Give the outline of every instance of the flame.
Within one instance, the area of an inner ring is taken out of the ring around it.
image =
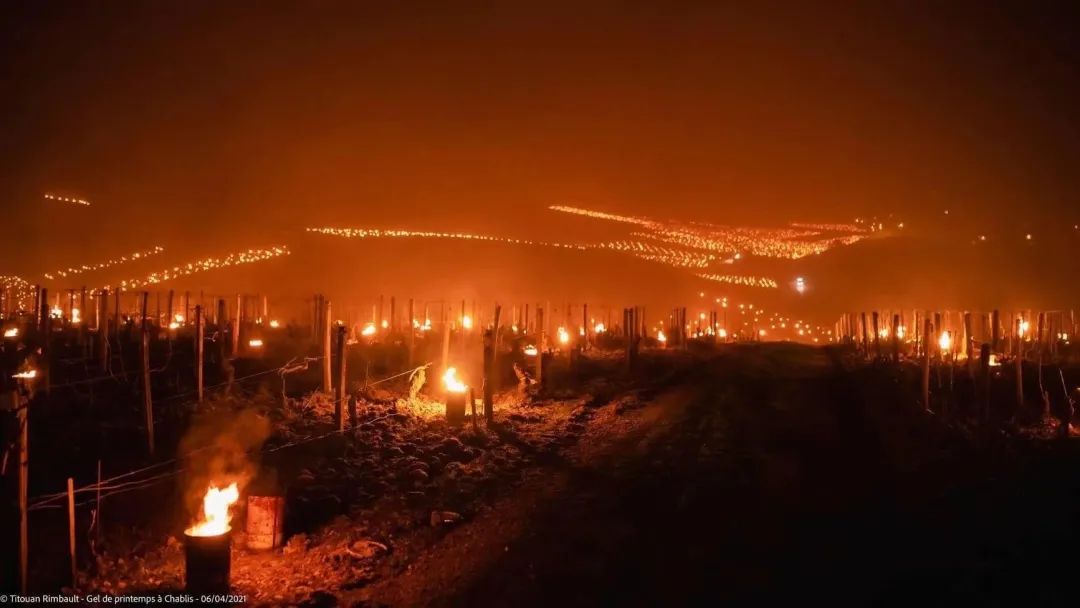
[[[473,321],[470,315],[465,315],[462,319],[462,325],[464,329],[469,330],[473,329]]]
[[[168,328],[172,330],[177,330],[180,326],[180,322],[179,324],[177,321],[173,321],[169,323]]]
[[[367,323],[361,332],[361,336],[372,336],[378,332],[374,323]]]
[[[563,327],[558,327],[558,339],[561,344],[565,345],[569,343],[570,339],[570,335],[568,331]]]
[[[528,345],[522,350],[526,356],[538,356],[538,350],[535,345]]]
[[[71,324],[77,324],[81,322],[81,316],[79,308],[72,308],[72,313]]]
[[[512,324],[512,332],[516,334],[517,333],[519,332],[519,328],[518,325],[514,324],[513,326]]]
[[[50,311],[50,316],[57,319],[62,318],[63,312],[61,308],[55,305]]]
[[[657,340],[661,343],[666,343],[667,339],[666,335],[665,334],[662,329],[659,329],[657,333]]]
[[[276,328],[280,327],[280,324],[278,320],[275,319],[271,319],[269,323],[269,327],[272,328]]]
[[[1030,325],[1028,321],[1024,320],[1020,323],[1018,332],[1020,337],[1025,336],[1028,332]]]
[[[951,350],[952,344],[952,339],[951,332],[947,331],[943,331],[941,335],[938,342],[941,349],[944,352]]]
[[[728,337],[728,333],[726,329],[721,327],[718,331],[718,337],[722,338],[726,338]]]
[[[381,323],[382,330],[383,329],[388,329],[389,327],[389,323],[387,320],[383,320]]]
[[[594,332],[599,334],[600,333],[604,333],[606,330],[605,324],[601,323],[597,323],[594,327]]]
[[[13,375],[12,378],[21,379],[31,379],[35,378],[37,374],[37,370],[32,369],[26,371],[20,372]]]
[[[1000,366],[1001,364],[996,355],[992,353],[990,355],[988,365],[992,367]]]
[[[886,338],[889,336],[889,332],[888,328],[880,328],[878,333],[880,338]]]
[[[12,327],[4,330],[4,338],[13,338],[18,336],[19,332],[18,328]]]
[[[263,340],[259,339],[251,339],[248,343],[249,347],[256,348],[261,348],[263,345]]]
[[[201,520],[195,523],[184,532],[188,535],[204,537],[222,535],[230,530],[231,515],[229,511],[230,506],[236,503],[239,498],[239,494],[236,482],[234,482],[222,490],[211,484],[203,500],[203,511]]]
[[[176,313],[174,316],[174,322],[178,324],[183,324],[185,320],[185,315],[180,313]]]
[[[896,332],[897,338],[902,339],[905,337],[906,331],[906,327],[902,325],[901,325],[896,328]]]
[[[457,376],[456,368],[450,366],[443,375],[443,381],[447,391],[455,393],[462,393],[466,391],[466,386]]]

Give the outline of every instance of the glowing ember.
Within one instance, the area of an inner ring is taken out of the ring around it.
[[[13,375],[12,378],[21,379],[31,379],[35,378],[37,374],[37,370],[30,369],[26,371],[20,372]]]
[[[662,329],[659,329],[657,333],[657,340],[661,343],[666,343],[667,339],[666,335],[665,334]]]
[[[259,339],[252,339],[248,341],[248,346],[254,348],[260,348],[264,345],[263,340]]]
[[[374,323],[367,323],[361,332],[361,335],[367,337],[373,336],[377,333],[377,329]]]
[[[448,392],[457,393],[464,393],[466,390],[466,386],[457,376],[456,368],[450,366],[443,375],[444,386]]]
[[[538,355],[538,350],[536,346],[532,345],[527,345],[523,350],[524,354],[531,357]]]
[[[389,323],[387,320],[383,320],[381,323],[382,330],[383,329],[388,329],[389,327]]]
[[[941,334],[938,342],[940,347],[943,352],[947,352],[951,350],[952,344],[952,339],[951,332],[946,331]]]
[[[801,277],[796,278],[795,287],[796,291],[801,294],[805,292],[806,286],[804,279]]]
[[[269,327],[272,328],[279,328],[280,324],[278,320],[274,319],[271,319],[269,323]]]
[[[13,338],[18,336],[19,332],[18,328],[13,327],[8,329],[4,330],[4,338]]]
[[[470,315],[465,315],[462,319],[462,325],[464,329],[469,330],[473,329],[473,321]]]
[[[186,535],[204,537],[222,535],[230,530],[231,515],[229,511],[230,507],[238,501],[239,495],[237,485],[235,482],[222,489],[211,485],[203,499],[202,518],[185,531]]]

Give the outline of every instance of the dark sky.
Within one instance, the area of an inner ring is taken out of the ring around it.
[[[22,267],[28,250],[49,258],[57,240],[87,246],[109,238],[119,253],[153,242],[133,227],[136,218],[170,241],[262,244],[303,225],[401,226],[552,233],[565,219],[542,211],[549,204],[570,203],[629,212],[720,221],[848,220],[855,215],[896,212],[913,219],[937,216],[947,207],[964,222],[1006,230],[1079,222],[1077,163],[1080,158],[1080,45],[1074,13],[1065,4],[966,2],[699,2],[512,2],[498,3],[350,2],[40,2],[7,3],[0,18],[0,201],[19,237],[3,241],[4,257]],[[64,209],[41,200],[44,191],[71,192],[95,203],[90,210]]]

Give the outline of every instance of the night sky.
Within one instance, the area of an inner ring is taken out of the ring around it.
[[[916,231],[934,229],[949,208],[948,229],[964,241],[983,231],[1007,241],[1026,231],[1067,233],[1080,218],[1078,196],[1080,53],[1075,14],[1063,4],[966,2],[704,3],[643,2],[443,3],[9,2],[0,18],[0,192],[9,236],[1,242],[6,267],[28,274],[71,258],[69,249],[121,252],[163,239],[175,247],[231,249],[280,241],[299,227],[322,224],[454,229],[541,236],[571,229],[544,208],[567,203],[628,213],[732,223],[783,224],[790,221],[848,221],[857,216],[896,214]],[[92,201],[90,209],[70,209],[42,200],[43,192],[69,193]]]

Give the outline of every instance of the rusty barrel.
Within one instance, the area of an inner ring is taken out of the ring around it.
[[[463,423],[466,415],[466,392],[446,392],[446,419],[449,425],[459,425]]]
[[[271,549],[282,545],[285,498],[281,496],[257,496],[249,495],[247,501],[246,535],[247,541],[247,548],[255,550]]]
[[[185,563],[185,588],[188,593],[211,594],[227,594],[230,587],[231,553],[231,532],[213,536],[196,536],[185,532],[184,539]]]

